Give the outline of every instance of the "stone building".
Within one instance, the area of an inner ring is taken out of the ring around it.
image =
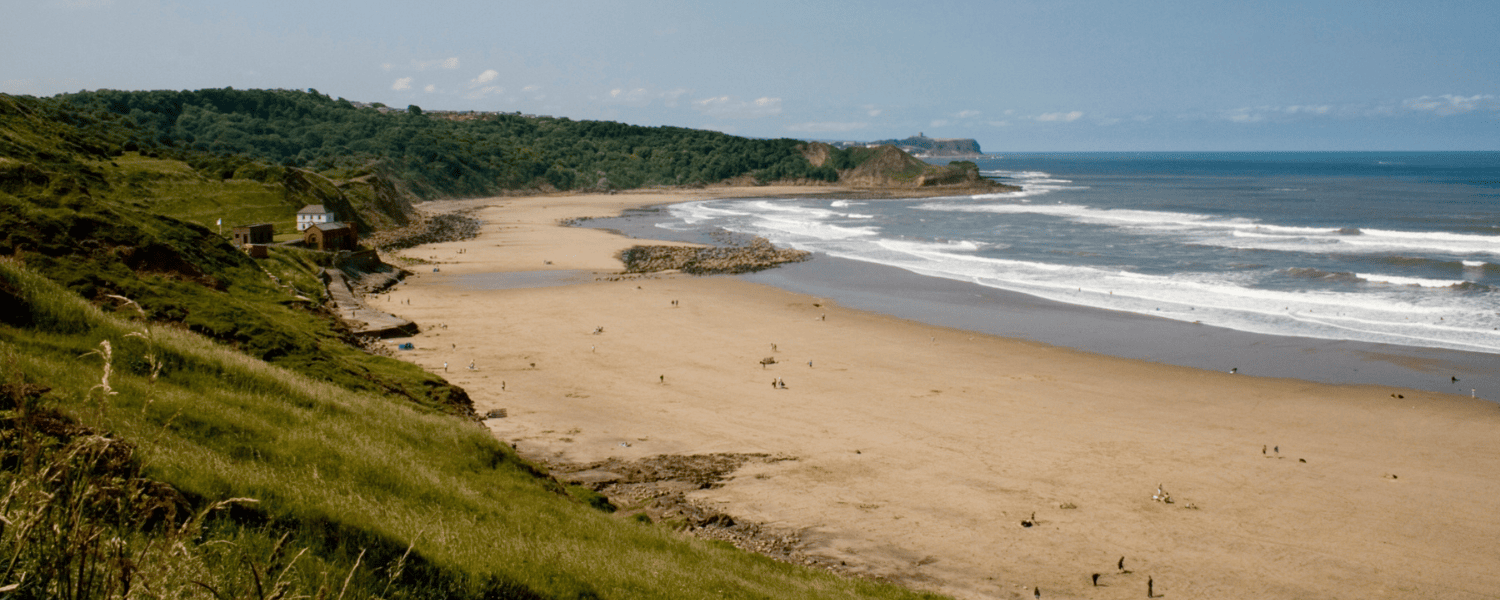
[[[323,251],[356,250],[358,245],[358,237],[357,228],[354,223],[331,222],[312,224],[304,230],[304,242],[307,247]]]

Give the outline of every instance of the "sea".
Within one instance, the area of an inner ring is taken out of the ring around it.
[[[1015,192],[921,198],[760,197],[689,202],[663,207],[651,220],[652,226],[681,240],[716,230],[761,237],[823,257],[897,269],[939,286],[939,280],[1071,306],[1268,336],[1462,352],[1471,355],[1470,366],[1500,357],[1500,152],[1229,152],[1221,153],[1004,153],[973,159],[984,176],[1021,188]]]

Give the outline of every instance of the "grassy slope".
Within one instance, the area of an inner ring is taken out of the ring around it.
[[[254,356],[353,389],[391,394],[440,410],[467,412],[468,400],[461,390],[411,364],[367,354],[350,345],[347,332],[325,314],[300,307],[295,296],[321,297],[321,283],[312,278],[311,254],[285,251],[259,264],[233,248],[212,228],[219,215],[240,215],[254,221],[273,220],[289,224],[301,196],[286,194],[281,183],[265,184],[251,179],[209,177],[178,160],[146,157],[111,147],[108,125],[86,120],[83,127],[43,113],[45,102],[26,103],[6,97],[0,106],[0,151],[8,155],[7,172],[28,174],[26,178],[0,176],[0,254],[20,255],[29,267],[102,305],[114,294],[139,302],[151,319],[179,324],[234,346]],[[290,287],[277,286],[266,271],[279,275]],[[333,186],[324,179],[318,182],[326,194]]]
[[[716,544],[683,538],[666,529],[613,518],[569,499],[558,484],[538,477],[484,429],[459,418],[434,414],[386,397],[357,394],[257,361],[178,328],[147,325],[105,313],[9,260],[0,263],[0,301],[10,310],[0,330],[0,354],[25,380],[54,389],[44,403],[138,443],[147,475],[170,483],[190,496],[212,501],[238,497],[256,498],[255,514],[293,529],[298,541],[331,536],[386,548],[413,547],[413,556],[477,593],[478,581],[499,581],[517,597],[715,598],[918,597],[904,590],[793,567]],[[112,344],[110,397],[97,387],[104,372],[104,356],[90,353],[105,339]],[[368,590],[379,586],[380,574],[362,574]],[[354,549],[335,544],[323,553],[350,555]],[[152,380],[152,364],[166,364]]]
[[[127,152],[106,163],[94,163],[106,175],[113,187],[141,200],[141,206],[153,213],[167,215],[216,230],[218,220],[222,219],[226,235],[236,225],[259,223],[272,223],[278,232],[295,232],[295,213],[302,205],[286,198],[282,186],[251,179],[235,178],[220,180],[207,178],[181,161],[144,156],[135,152]]]
[[[276,193],[261,183],[203,177],[180,162],[119,153],[107,123],[73,123],[1,97],[0,117],[14,117],[0,125],[0,247],[25,259],[0,259],[0,488],[0,512],[11,525],[0,529],[0,558],[9,559],[0,587],[20,582],[19,597],[99,595],[130,581],[153,596],[206,597],[282,597],[689,598],[923,597],[906,590],[809,571],[652,526],[619,520],[582,504],[468,420],[433,409],[455,406],[441,382],[411,365],[362,354],[342,343],[329,321],[290,302],[295,291],[273,285],[263,268],[300,289],[315,285],[308,257],[289,251],[255,264],[201,224],[212,209],[269,215]],[[154,480],[186,493],[189,505],[164,522],[158,508],[180,504]],[[145,307],[104,310],[110,293],[129,296]],[[185,214],[200,224],[158,215],[163,208]],[[37,384],[52,391],[34,397]]]

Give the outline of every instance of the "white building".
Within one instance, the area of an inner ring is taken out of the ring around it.
[[[335,214],[327,209],[322,205],[308,205],[297,212],[297,231],[304,231],[314,224],[322,224],[336,221]]]

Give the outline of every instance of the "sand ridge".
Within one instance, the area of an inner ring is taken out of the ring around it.
[[[562,219],[616,214],[626,208],[717,197],[793,194],[807,188],[721,188],[688,191],[498,198],[431,204],[431,211],[473,207],[485,224],[478,239],[416,247],[400,254],[435,262],[376,302],[424,326],[413,351],[397,353],[468,389],[480,412],[504,407],[509,417],[486,421],[496,434],[532,456],[577,462],[671,454],[760,453],[794,456],[796,460],[746,464],[724,485],[692,496],[738,518],[798,532],[804,549],[854,571],[966,598],[1029,597],[1036,586],[1049,598],[1139,598],[1151,577],[1156,594],[1182,598],[1500,598],[1500,409],[1494,403],[1435,393],[1370,386],[1334,386],[1158,365],[913,323],[726,277],[672,275],[620,277],[615,252],[638,243],[604,231],[558,226]],[[549,270],[573,285],[499,290],[482,289],[482,273]],[[1159,484],[1173,497],[1171,505],[1151,500]]]

